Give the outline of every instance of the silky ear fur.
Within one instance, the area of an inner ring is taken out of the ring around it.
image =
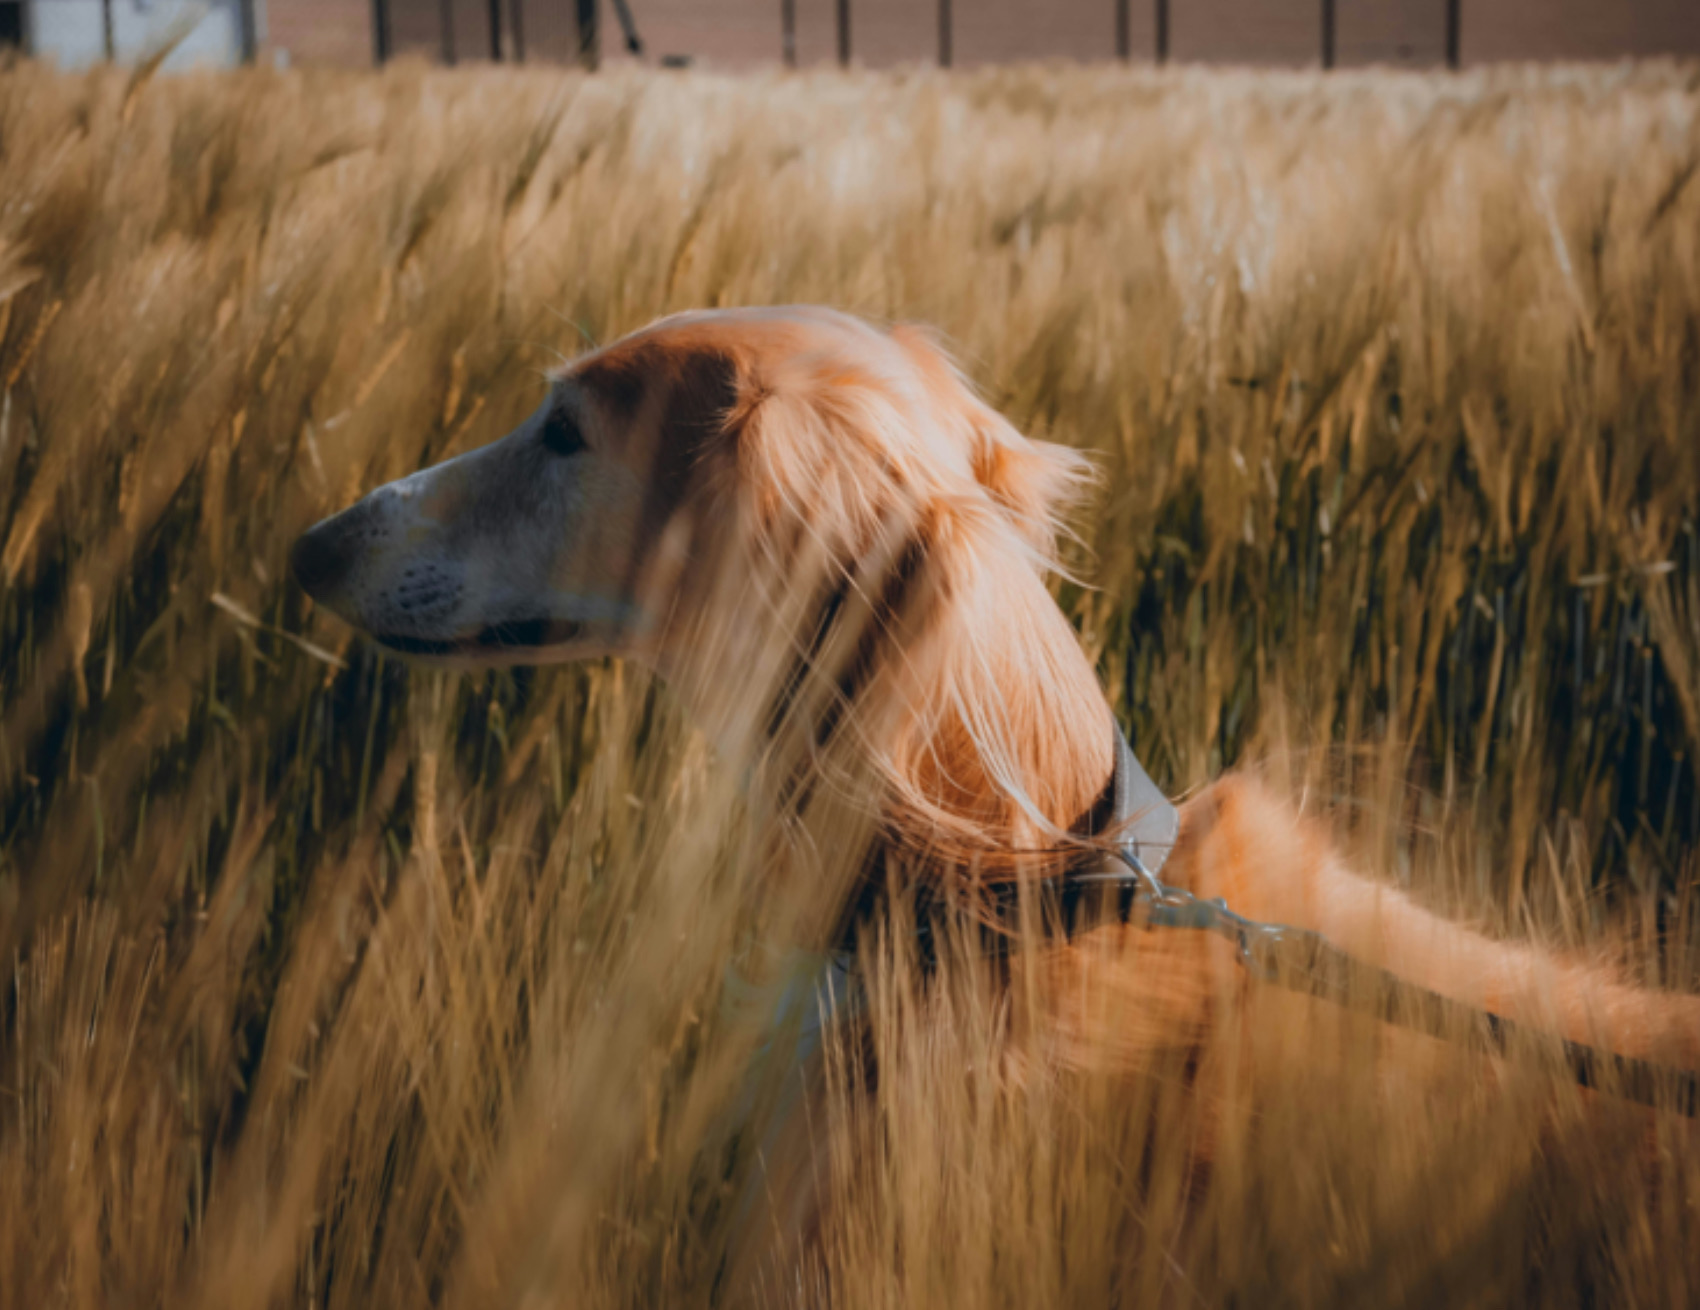
[[[906,352],[926,384],[933,402],[954,429],[965,446],[974,477],[1016,526],[1026,542],[1046,563],[1054,560],[1059,539],[1066,533],[1065,516],[1084,499],[1096,481],[1087,456],[1067,446],[1026,437],[979,396],[934,336],[922,327],[900,326],[891,335]]]

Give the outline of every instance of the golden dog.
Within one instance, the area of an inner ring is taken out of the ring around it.
[[[415,658],[471,666],[623,655],[654,667],[725,749],[767,761],[753,776],[784,851],[808,850],[811,809],[864,806],[871,850],[848,859],[808,930],[820,945],[841,931],[857,885],[922,885],[935,903],[973,908],[976,888],[1052,878],[1108,834],[1089,830],[1115,765],[1112,716],[1090,665],[1046,586],[1064,516],[1090,482],[1079,453],[1024,437],[979,399],[923,331],[880,329],[828,309],[789,308],[679,314],[575,361],[556,377],[542,406],[510,436],[381,488],[300,538],[291,563],[306,591],[387,648]],[[1700,1062],[1700,1000],[1627,987],[1604,971],[1475,934],[1350,871],[1322,834],[1256,783],[1227,777],[1186,802],[1165,879],[1203,896],[1221,896],[1241,915],[1303,927],[1436,992],[1611,1050],[1692,1066]],[[1129,1066],[1198,1040],[1237,988],[1233,945],[1200,933],[1147,931],[1112,920],[1047,943],[1048,1051],[1062,1061]],[[728,699],[729,683],[757,689]]]

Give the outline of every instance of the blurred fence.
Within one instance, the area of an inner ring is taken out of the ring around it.
[[[1087,60],[1190,61],[1335,66],[1374,63],[1426,67],[1505,60],[1700,54],[1700,0],[1322,0],[629,0],[432,0],[369,0],[375,57],[419,51],[452,63],[470,58],[569,61],[591,66],[636,54],[664,65],[703,62],[732,67],[764,63],[889,65],[922,62],[953,66],[1053,57]],[[328,0],[270,0],[274,14],[298,4],[325,4]]]
[[[728,68],[835,63],[874,67],[919,63],[962,66],[1040,59],[1213,62],[1329,67],[1374,64],[1414,67],[1458,66],[1508,60],[1593,59],[1659,55],[1700,56],[1700,0],[193,0],[208,16],[176,62],[262,57],[283,62],[359,65],[411,54],[450,64],[476,61],[569,63],[587,66],[636,58],[663,65],[699,63]],[[71,67],[104,57],[129,58],[177,21],[172,15],[191,0],[0,0],[0,45],[13,44]]]

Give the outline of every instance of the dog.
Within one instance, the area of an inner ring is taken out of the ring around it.
[[[1091,665],[1048,588],[1068,517],[1092,486],[1088,461],[1075,450],[1025,437],[978,396],[935,339],[919,328],[884,329],[827,308],[789,307],[680,313],[585,355],[558,372],[541,406],[506,438],[387,485],[305,533],[292,548],[291,569],[306,592],[387,650],[425,663],[479,667],[623,656],[655,669],[727,754],[753,761],[754,803],[772,822],[774,860],[795,865],[831,809],[866,813],[867,848],[843,860],[813,919],[789,930],[818,944],[840,940],[862,889],[927,892],[931,902],[977,913],[976,889],[1052,879],[1109,835],[1092,829],[1116,765],[1114,720]],[[1227,776],[1185,801],[1165,879],[1249,917],[1312,929],[1342,949],[1454,999],[1625,1054],[1700,1066],[1700,999],[1629,987],[1604,970],[1478,934],[1351,870],[1320,828],[1251,778]],[[1043,942],[1038,973],[1047,1008],[1042,1058],[1097,1068],[1138,1068],[1157,1052],[1194,1045],[1244,986],[1232,944],[1197,932],[1154,933],[1113,919]]]

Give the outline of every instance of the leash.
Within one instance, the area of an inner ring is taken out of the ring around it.
[[[1315,931],[1248,919],[1233,912],[1221,898],[1207,900],[1162,882],[1157,875],[1179,829],[1178,811],[1151,781],[1116,728],[1116,767],[1108,793],[1113,797],[1112,823],[1128,823],[1127,835],[1099,867],[1062,875],[1052,882],[1065,931],[1071,931],[1086,894],[1095,889],[1116,891],[1120,921],[1152,929],[1208,932],[1234,943],[1241,964],[1253,979],[1322,999],[1393,1025],[1465,1045],[1489,1056],[1506,1057],[1514,1046],[1553,1048],[1578,1085],[1619,1098],[1692,1118],[1700,1116],[1700,1073],[1618,1054],[1532,1028],[1497,1013],[1462,1003],[1346,953]]]
[[[1314,931],[1247,919],[1231,911],[1221,898],[1206,900],[1161,882],[1134,854],[1120,849],[1114,854],[1128,865],[1126,872],[1076,875],[1079,882],[1131,890],[1132,909],[1123,919],[1154,929],[1210,932],[1235,944],[1241,965],[1254,979],[1325,1000],[1389,1024],[1465,1045],[1485,1055],[1506,1058],[1514,1046],[1551,1045],[1577,1084],[1622,1099],[1693,1118],[1700,1114],[1700,1074],[1597,1048],[1535,1029],[1499,1014],[1462,1003],[1348,954]]]

